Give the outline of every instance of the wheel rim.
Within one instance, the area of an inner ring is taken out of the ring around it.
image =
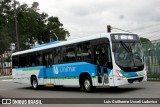
[[[91,86],[90,82],[87,78],[84,83],[84,86],[87,91],[89,91]]]
[[[37,86],[37,80],[34,79],[33,82],[33,87],[36,88]]]

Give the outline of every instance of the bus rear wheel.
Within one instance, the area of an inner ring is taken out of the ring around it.
[[[85,77],[87,78],[84,78],[83,83],[83,87],[86,92],[92,92],[94,87],[93,88],[92,81],[89,77]]]
[[[31,79],[31,83],[32,87],[34,90],[38,89],[39,86],[38,83],[37,79],[34,75]]]

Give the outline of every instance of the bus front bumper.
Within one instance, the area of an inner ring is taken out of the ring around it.
[[[139,83],[145,81],[147,81],[147,76],[145,75],[143,76],[136,77],[128,78],[114,77],[114,86],[118,86],[122,85],[133,84]]]

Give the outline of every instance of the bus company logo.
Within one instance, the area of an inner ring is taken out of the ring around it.
[[[11,104],[11,99],[2,99],[2,104]]]
[[[54,74],[58,74],[59,73],[58,68],[57,66],[53,67],[54,73]]]

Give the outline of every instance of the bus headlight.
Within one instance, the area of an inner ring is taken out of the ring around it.
[[[147,71],[145,69],[144,71],[144,75],[147,75]]]
[[[116,71],[120,77],[124,78],[124,75],[119,71],[121,70],[116,70]]]

